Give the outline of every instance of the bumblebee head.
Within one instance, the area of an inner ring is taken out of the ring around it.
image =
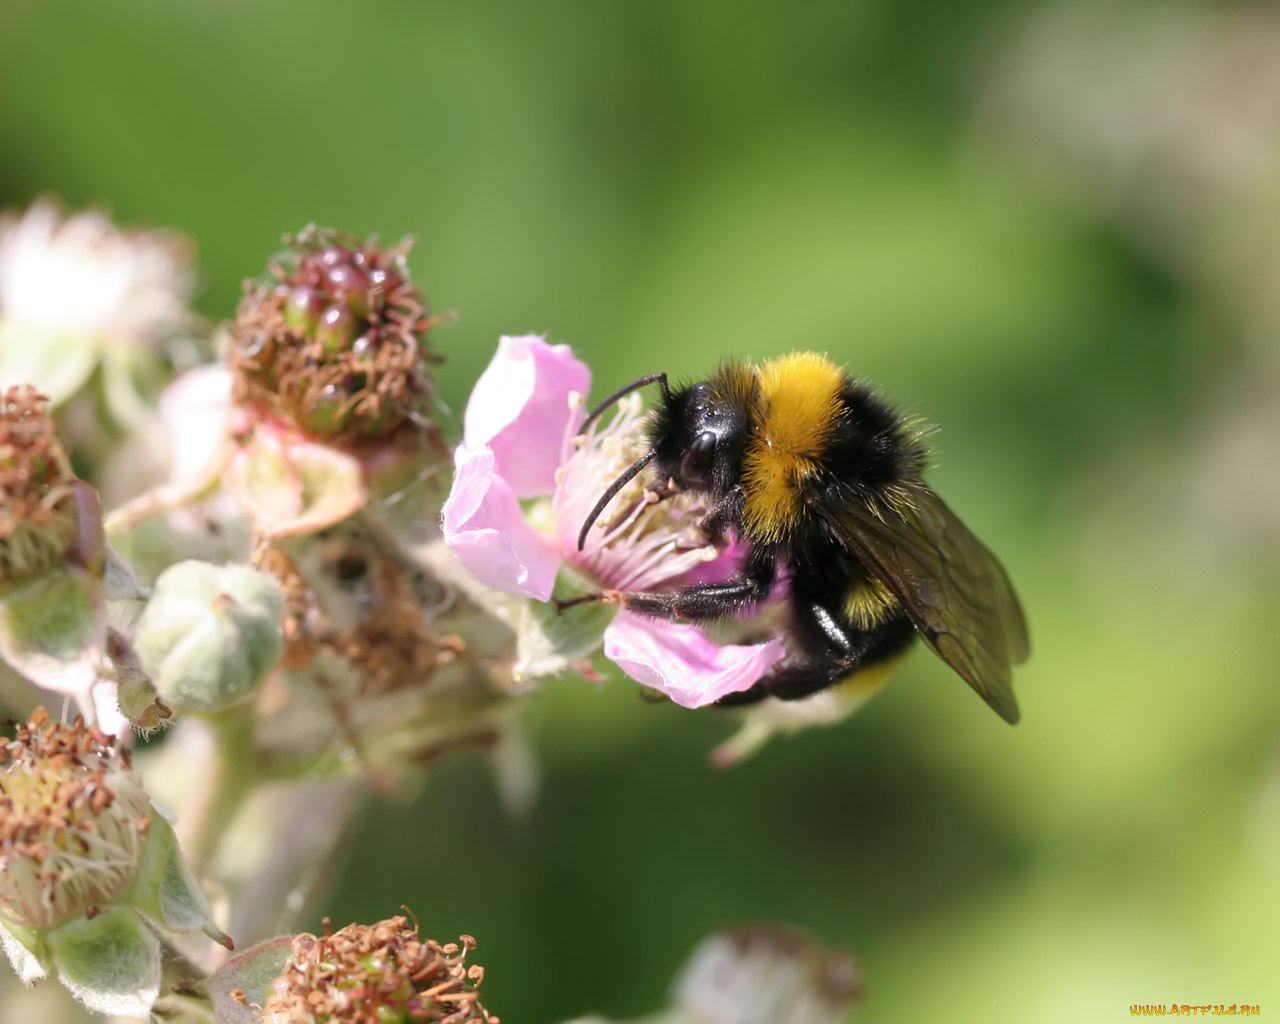
[[[750,428],[750,406],[735,389],[727,387],[723,375],[669,394],[656,413],[649,432],[651,448],[660,479],[673,479],[681,489],[709,493],[718,497],[728,492],[739,479],[745,438]]]
[[[653,461],[662,480],[672,479],[682,489],[722,496],[732,488],[739,478],[745,439],[749,431],[752,403],[758,386],[751,368],[735,364],[726,368],[713,379],[674,391],[669,388],[665,374],[654,374],[638,379],[610,396],[587,417],[582,430],[624,396],[650,383],[659,382],[663,397],[649,429],[650,448],[606,489],[581,528],[577,547],[582,550],[589,529],[618,491]]]

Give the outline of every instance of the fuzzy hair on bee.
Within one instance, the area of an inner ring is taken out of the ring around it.
[[[657,382],[663,396],[650,421],[647,451],[607,489],[582,526],[578,546],[620,488],[651,465],[657,479],[701,496],[710,506],[701,528],[714,539],[733,533],[748,549],[738,575],[722,583],[692,585],[664,593],[605,591],[599,598],[657,618],[701,621],[743,614],[767,601],[785,571],[790,653],[750,689],[721,699],[722,704],[746,704],[769,697],[792,701],[836,685],[860,693],[872,682],[879,687],[918,636],[1009,723],[1019,720],[1010,669],[1028,658],[1029,647],[1025,617],[1003,567],[922,479],[928,456],[919,427],[893,410],[875,391],[820,354],[800,351],[758,363],[732,362],[706,381],[672,389],[663,373],[642,377],[611,395],[589,415],[583,429],[627,393]]]

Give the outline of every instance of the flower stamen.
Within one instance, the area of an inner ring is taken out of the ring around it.
[[[69,726],[50,721],[47,711],[41,707],[27,724],[18,725],[14,739],[0,742],[0,900],[0,917],[24,927],[46,927],[113,901],[131,882],[151,820],[149,799],[130,771],[128,752],[116,750],[115,739],[87,726],[80,717]]]
[[[406,917],[398,916],[370,926],[352,924],[335,932],[326,917],[323,936],[304,933],[293,939],[291,959],[285,972],[269,986],[262,1012],[263,1020],[356,1024],[383,1024],[387,1021],[432,1021],[441,1024],[500,1024],[480,1003],[477,987],[483,979],[483,969],[465,963],[466,955],[476,947],[474,938],[464,935],[459,942],[441,945],[433,940],[420,940],[416,926],[410,929]]]
[[[49,400],[29,385],[19,385],[0,392],[0,584],[14,582],[33,575],[57,563],[76,546],[80,532],[79,509],[76,497],[77,479],[49,414]]]

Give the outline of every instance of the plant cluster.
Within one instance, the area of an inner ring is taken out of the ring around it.
[[[404,917],[281,937],[296,882],[330,860],[363,799],[461,749],[489,750],[508,803],[528,803],[536,769],[520,730],[521,710],[546,678],[568,672],[599,683],[605,663],[690,709],[751,686],[785,651],[745,627],[716,635],[572,598],[602,588],[655,590],[732,576],[740,560],[732,543],[704,534],[698,502],[639,478],[623,490],[579,551],[577,534],[603,487],[642,445],[644,413],[633,398],[609,421],[582,432],[591,372],[569,347],[534,336],[504,337],[473,391],[456,446],[437,409],[432,329],[441,323],[410,274],[410,248],[311,227],[291,237],[246,290],[235,318],[211,331],[189,311],[190,247],[170,236],[120,230],[98,213],[65,217],[46,202],[0,224],[0,651],[16,721],[0,744],[0,940],[23,982],[55,977],[91,1011],[147,1021],[497,1023],[480,999],[484,970],[467,960],[476,940],[437,943]],[[851,964],[777,931],[721,937],[695,957],[669,1011],[672,1020],[825,1022],[839,1017],[857,989]],[[716,756],[725,764],[749,754],[772,731],[837,717],[825,696],[803,716],[774,720],[761,708]],[[26,279],[66,281],[60,294],[34,304]],[[179,365],[190,350],[217,355],[202,365]]]

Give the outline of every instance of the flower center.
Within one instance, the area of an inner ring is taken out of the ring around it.
[[[654,481],[645,471],[635,476],[615,496],[589,533],[582,552],[577,552],[576,535],[605,488],[620,476],[644,450],[643,416],[639,395],[622,400],[613,419],[582,437],[567,441],[553,501],[558,535],[573,564],[604,587],[631,590],[651,590],[670,583],[696,567],[717,557],[718,552],[697,527],[706,507],[690,495],[665,491],[666,481]]]
[[[72,727],[50,722],[42,708],[29,724],[20,726],[13,741],[0,741],[0,912],[20,926],[49,927],[81,912],[92,912],[114,901],[132,880],[150,821],[150,801],[129,770],[127,758],[115,751],[107,739],[78,720]]]
[[[310,1019],[319,1023],[342,1021],[352,1024],[406,1024],[417,1021],[432,1021],[447,1024],[500,1024],[480,1005],[477,987],[485,974],[481,967],[464,962],[475,941],[464,935],[461,944],[440,945],[433,940],[421,940],[404,917],[395,917],[371,926],[350,925],[334,933],[319,936],[304,934],[294,939],[292,960],[285,974],[271,985],[262,1016],[265,1021]]]

